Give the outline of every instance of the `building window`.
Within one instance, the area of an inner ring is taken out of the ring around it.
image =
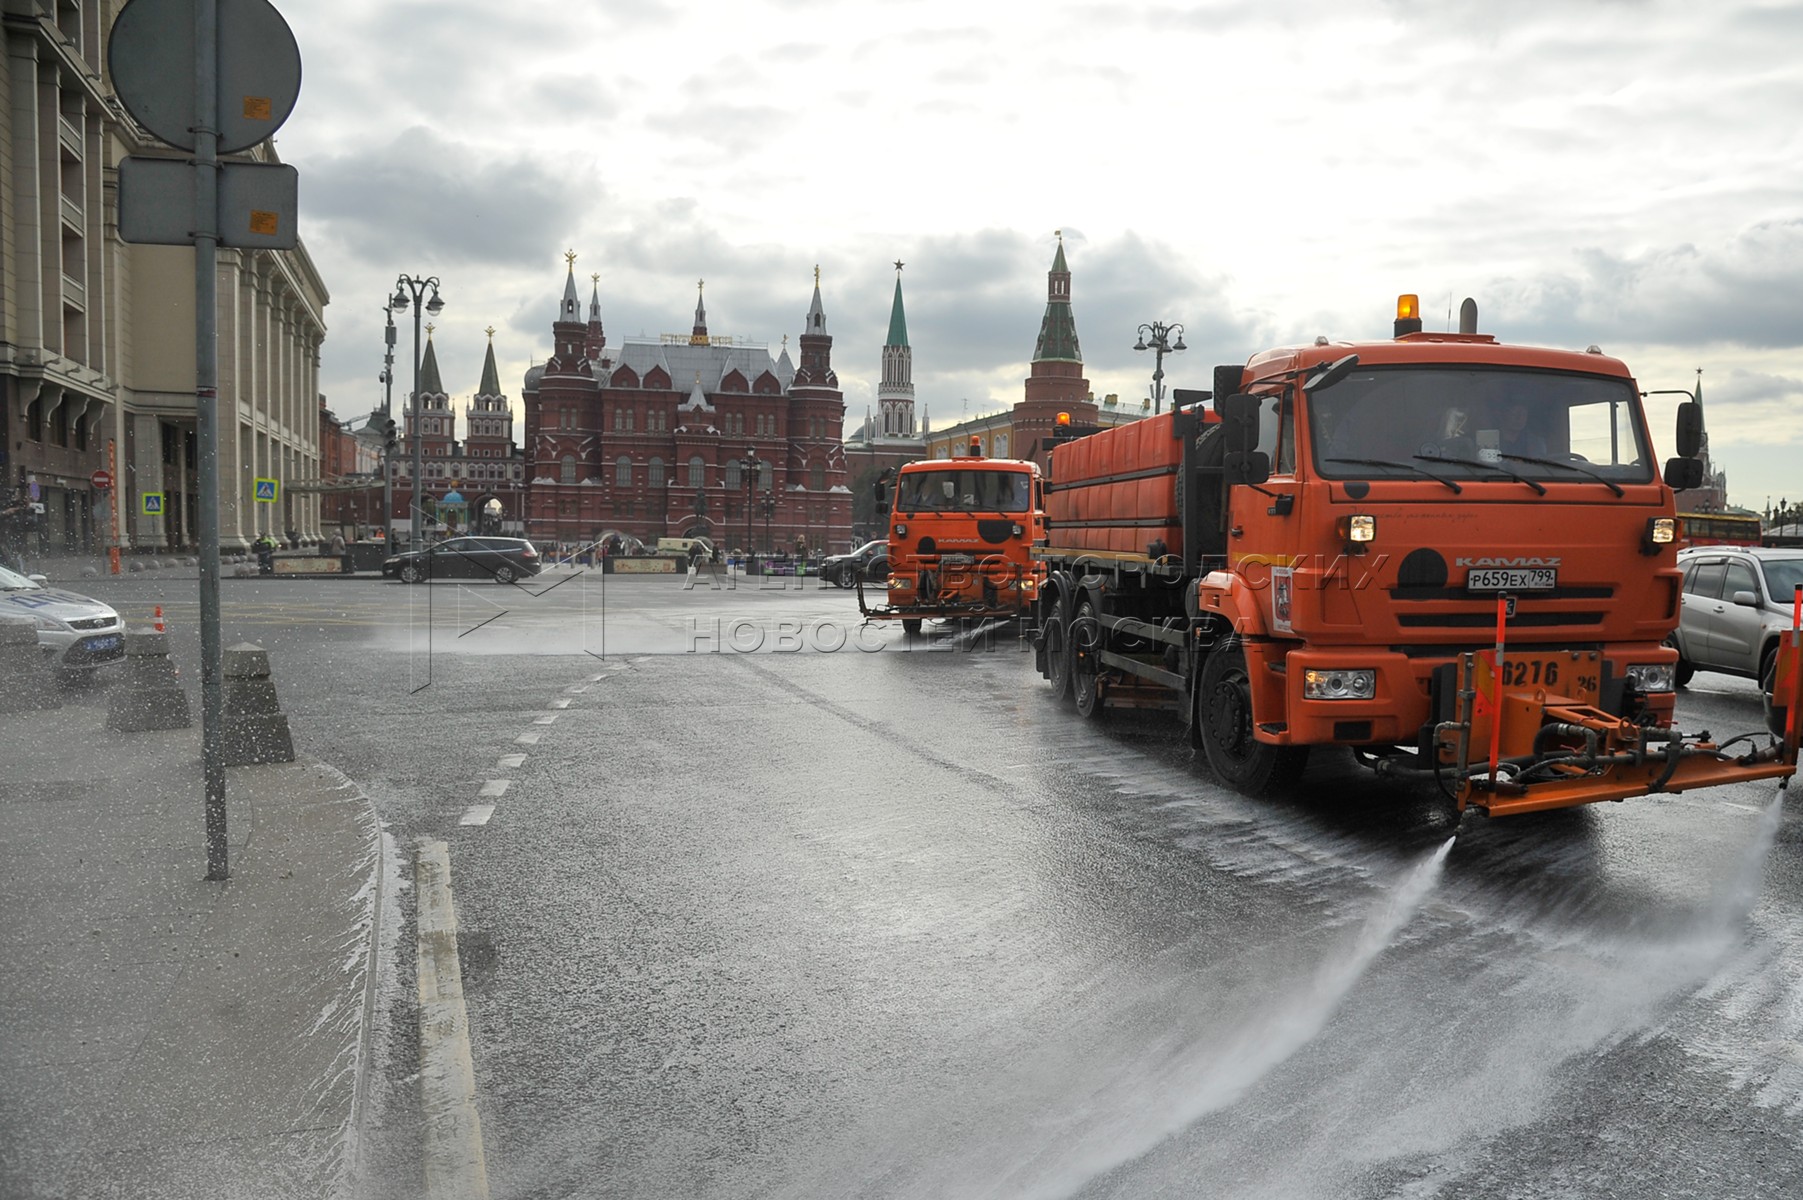
[[[616,459],[616,471],[615,482],[616,486],[627,487],[632,484],[632,470],[631,461],[628,456],[622,455]]]
[[[575,484],[577,480],[576,458],[572,455],[565,455],[561,461],[561,483],[566,484]]]
[[[33,400],[27,408],[26,413],[27,435],[31,441],[43,441],[43,402],[41,397]]]
[[[660,457],[654,457],[649,460],[648,467],[648,486],[655,488],[665,486],[665,463]]]
[[[772,491],[773,481],[773,471],[772,464],[764,462],[759,464],[759,479],[758,484],[759,490],[767,492]]]
[[[735,490],[743,486],[743,473],[740,460],[735,458],[728,460],[725,469],[724,487],[729,490]]]
[[[688,460],[688,477],[687,486],[695,488],[705,487],[705,459],[697,454]]]
[[[825,479],[826,474],[824,465],[817,463],[810,468],[809,488],[814,491],[824,491],[826,486]]]

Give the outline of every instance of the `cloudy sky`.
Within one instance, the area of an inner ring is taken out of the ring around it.
[[[901,259],[918,400],[938,425],[1016,403],[1038,330],[1056,229],[1064,232],[1087,374],[1096,393],[1144,398],[1153,362],[1131,348],[1141,321],[1183,322],[1189,351],[1166,362],[1174,386],[1207,386],[1212,365],[1299,340],[1386,336],[1398,292],[1419,292],[1432,328],[1467,295],[1479,301],[1482,328],[1507,341],[1603,349],[1628,361],[1644,388],[1689,388],[1701,367],[1713,446],[1741,505],[1803,490],[1803,7],[1794,0],[1446,0],[1417,4],[1316,0],[1159,3],[744,0],[731,5],[609,0],[505,6],[461,0],[277,0],[302,47],[303,90],[277,148],[301,172],[302,236],[332,291],[321,385],[340,416],[365,412],[380,399],[383,302],[399,272],[439,276],[446,305],[435,338],[447,388],[460,400],[475,392],[490,324],[505,390],[518,402],[522,372],[544,357],[571,247],[585,304],[596,273],[608,338],[687,331],[704,277],[710,331],[778,345],[799,335],[817,263],[850,428],[873,403],[897,260]],[[1654,437],[1670,453],[1670,398],[1655,398]],[[408,381],[411,327],[401,333],[398,392]]]

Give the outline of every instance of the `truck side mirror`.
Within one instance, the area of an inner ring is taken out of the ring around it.
[[[1256,450],[1259,438],[1259,426],[1260,398],[1252,395],[1236,394],[1216,399],[1216,406],[1223,423],[1224,446],[1228,455]]]
[[[1705,475],[1703,463],[1698,459],[1690,457],[1676,457],[1667,460],[1663,474],[1664,482],[1675,491],[1681,491],[1701,486]]]
[[[1268,480],[1271,472],[1269,455],[1261,451],[1253,450],[1236,452],[1230,451],[1225,455],[1223,467],[1226,482],[1230,484],[1261,484]]]
[[[1676,415],[1676,448],[1679,455],[1685,458],[1693,458],[1701,449],[1703,429],[1703,418],[1701,404],[1695,401],[1687,401],[1679,404]]]

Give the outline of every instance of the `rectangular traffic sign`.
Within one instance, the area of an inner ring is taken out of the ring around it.
[[[164,514],[165,494],[160,492],[145,492],[141,494],[141,511],[143,515],[160,517]]]
[[[266,503],[276,503],[279,496],[279,484],[276,479],[259,477],[254,480],[254,497],[257,502]]]
[[[220,163],[217,184],[220,246],[248,249],[293,249],[296,245],[298,174],[292,165],[229,161]],[[187,160],[130,156],[121,161],[119,172],[119,227],[122,240],[139,244],[194,245],[194,203],[197,167]]]

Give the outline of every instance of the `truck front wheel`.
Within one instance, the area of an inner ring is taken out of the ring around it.
[[[1204,660],[1196,693],[1193,722],[1209,766],[1222,780],[1245,795],[1258,796],[1293,785],[1306,765],[1307,747],[1282,747],[1260,742],[1254,736],[1249,678],[1243,645],[1238,637],[1231,637],[1216,646]]]

